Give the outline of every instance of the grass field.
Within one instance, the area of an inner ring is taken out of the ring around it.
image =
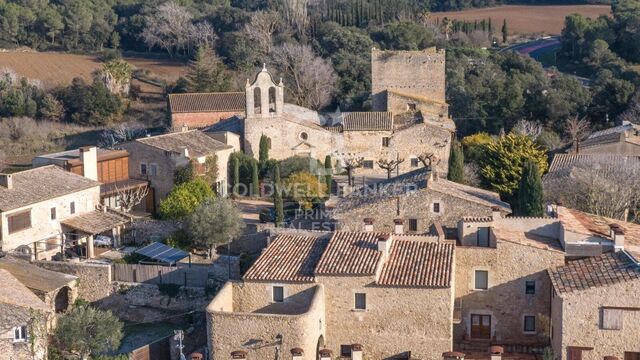
[[[81,77],[88,81],[92,79],[92,73],[101,67],[102,63],[96,56],[71,54],[51,52],[0,52],[0,68],[9,68],[30,79],[36,79],[41,81],[45,87],[54,87],[60,85],[68,85],[76,77]],[[124,56],[126,60],[136,69],[148,70],[152,76],[162,78],[170,82],[174,81],[180,76],[184,75],[186,71],[186,66],[184,62],[170,59],[156,59],[139,56]]]
[[[452,19],[471,21],[491,18],[495,30],[499,32],[502,26],[503,20],[506,19],[510,34],[519,34],[542,33],[550,35],[556,35],[560,34],[564,24],[565,17],[574,13],[578,13],[588,17],[595,18],[601,15],[610,13],[610,6],[606,5],[550,5],[546,6],[533,5],[529,6],[521,5],[509,5],[495,7],[470,9],[461,11],[443,12],[435,12],[431,14],[431,18],[441,20],[445,17]]]

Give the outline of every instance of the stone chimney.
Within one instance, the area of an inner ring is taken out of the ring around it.
[[[80,155],[80,159],[82,163],[83,169],[83,176],[92,180],[98,181],[97,156],[97,149],[94,145],[89,147],[82,147],[79,149]]]
[[[363,358],[363,346],[360,344],[352,344],[351,347],[351,360],[362,360]]]
[[[404,228],[403,226],[404,220],[399,218],[398,219],[394,219],[394,233],[397,234],[403,234],[404,232]]]
[[[371,232],[373,231],[373,227],[374,219],[372,218],[366,218],[363,220],[364,224],[363,231],[367,232]]]
[[[392,238],[390,234],[386,234],[384,235],[380,235],[377,239],[377,243],[378,251],[382,252],[384,256],[388,255],[391,245]]]
[[[11,174],[0,174],[0,186],[2,186],[8,189],[13,189],[13,178]]]
[[[496,220],[501,219],[502,215],[501,212],[501,208],[498,206],[492,206],[491,208],[493,221],[494,220]]]
[[[181,132],[185,132],[189,131],[189,129],[187,125],[185,124],[183,124],[181,128]]]
[[[231,358],[232,360],[241,359],[245,359],[247,358],[247,354],[245,351],[241,350],[239,350],[231,352]]]
[[[304,351],[300,348],[294,348],[290,350],[292,356],[292,360],[303,360]]]
[[[328,349],[322,349],[318,351],[319,355],[319,360],[332,360],[332,351]]]
[[[189,151],[187,147],[186,146],[182,146],[181,148],[180,146],[181,154],[181,155],[185,157],[185,158],[189,158]]]
[[[504,350],[502,346],[491,346],[489,347],[490,359],[493,360],[502,360],[502,355],[503,357]]]
[[[460,352],[445,352],[442,354],[443,360],[464,360],[465,356],[465,354]]]
[[[426,187],[431,187],[434,180],[435,182],[436,180],[436,176],[433,170],[432,171],[432,167],[428,167],[426,173]]]
[[[625,241],[624,238],[624,230],[621,225],[615,224],[611,224],[610,227],[610,232],[612,236],[611,236],[614,242],[614,247],[615,251],[619,251],[624,250]]]

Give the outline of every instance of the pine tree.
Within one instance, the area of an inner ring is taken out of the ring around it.
[[[332,162],[331,157],[330,155],[326,155],[324,163],[325,173],[325,180],[328,194],[331,194],[332,176]]]
[[[283,203],[281,186],[280,171],[280,167],[276,163],[274,171],[274,198],[275,218],[275,222],[276,226],[280,226],[283,223],[284,219]]]
[[[252,180],[252,186],[251,188],[252,196],[259,196],[260,192],[259,186],[258,169],[258,165],[257,161],[253,160],[252,162],[251,160]]]
[[[240,162],[237,156],[233,156],[232,158],[233,174],[233,195],[238,197],[239,193],[239,186],[240,180],[239,182],[240,174]]]
[[[506,19],[505,18],[503,23],[502,30],[502,42],[505,43],[507,42],[508,30]]]
[[[259,161],[261,166],[265,165],[269,159],[269,147],[268,143],[269,141],[267,136],[263,134],[262,134],[260,138],[259,147]]]
[[[221,92],[228,91],[232,85],[224,64],[214,53],[208,46],[202,46],[197,51],[193,60],[189,64],[189,71],[186,77],[189,85],[188,87],[190,92]]]
[[[540,172],[535,162],[528,160],[524,162],[523,171],[519,185],[514,198],[514,209],[517,216],[543,216],[544,212],[544,208],[542,182]]]
[[[449,159],[449,163],[448,180],[460,183],[464,183],[464,156],[462,147],[460,143],[454,140],[451,147],[451,153]]]

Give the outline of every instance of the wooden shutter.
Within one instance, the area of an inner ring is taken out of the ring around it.
[[[572,348],[568,349],[568,360],[582,360],[582,350],[580,349],[579,349]]]
[[[7,217],[8,223],[8,233],[11,234],[31,227],[31,209],[26,211],[10,215]]]
[[[602,311],[602,329],[607,330],[621,330],[623,327],[623,310],[619,309],[603,308]]]
[[[640,360],[640,352],[625,352],[624,355],[624,360]]]

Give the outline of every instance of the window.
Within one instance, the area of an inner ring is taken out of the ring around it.
[[[283,302],[284,300],[284,288],[281,286],[274,286],[273,289],[273,302]]]
[[[363,162],[363,168],[369,169],[373,169],[374,163],[372,160],[366,160],[364,161]]]
[[[299,136],[301,140],[305,141],[308,140],[308,134],[305,132],[301,132]]]
[[[158,167],[157,164],[150,164],[149,167],[149,175],[152,176],[156,176],[157,174]]]
[[[488,247],[490,246],[489,237],[489,227],[480,227],[478,228],[477,237],[477,246],[482,247]]]
[[[536,320],[535,316],[524,316],[524,332],[535,332],[536,330]]]
[[[621,330],[623,327],[623,309],[603,308],[602,311],[602,321],[601,328],[604,330]]]
[[[143,175],[147,175],[147,165],[143,163],[141,163],[140,166],[140,174]]]
[[[26,326],[21,326],[19,327],[14,327],[13,330],[14,337],[13,340],[15,342],[19,342],[26,341],[27,337],[27,330]]]
[[[75,214],[76,209],[75,208],[75,202],[70,202],[69,209],[70,207],[70,214]]]
[[[260,114],[262,113],[261,96],[261,89],[256,87],[255,89],[254,87],[254,108],[255,114]]]
[[[51,220],[55,220],[57,218],[56,213],[56,208],[54,207],[53,206],[50,210],[50,216]]]
[[[352,354],[352,349],[351,345],[341,345],[340,347],[340,351],[341,357],[344,357],[351,358]]]
[[[568,351],[568,360],[582,360],[582,349],[576,348],[569,348]]]
[[[10,234],[27,229],[31,228],[31,210],[27,210],[22,212],[10,215],[7,217],[8,223],[8,230],[9,234]]]
[[[358,310],[366,310],[366,294],[362,293],[356,293],[355,296],[355,309]]]
[[[436,202],[434,203],[433,204],[433,212],[436,213],[440,213],[440,203]]]
[[[418,231],[418,223],[417,219],[409,219],[408,223],[409,227],[409,231]]]
[[[474,281],[474,285],[476,290],[484,290],[488,289],[488,271],[480,270],[476,270],[475,272]]]
[[[417,158],[411,158],[410,163],[412,168],[413,167],[418,167],[419,165],[419,159]]]
[[[535,288],[536,290],[535,281],[531,280],[533,281],[526,281],[525,284],[525,293],[528,294],[535,294]]]
[[[390,138],[388,137],[383,137],[382,140],[382,146],[385,147],[389,147],[390,143]]]
[[[624,355],[624,360],[640,360],[640,352],[625,352]]]

